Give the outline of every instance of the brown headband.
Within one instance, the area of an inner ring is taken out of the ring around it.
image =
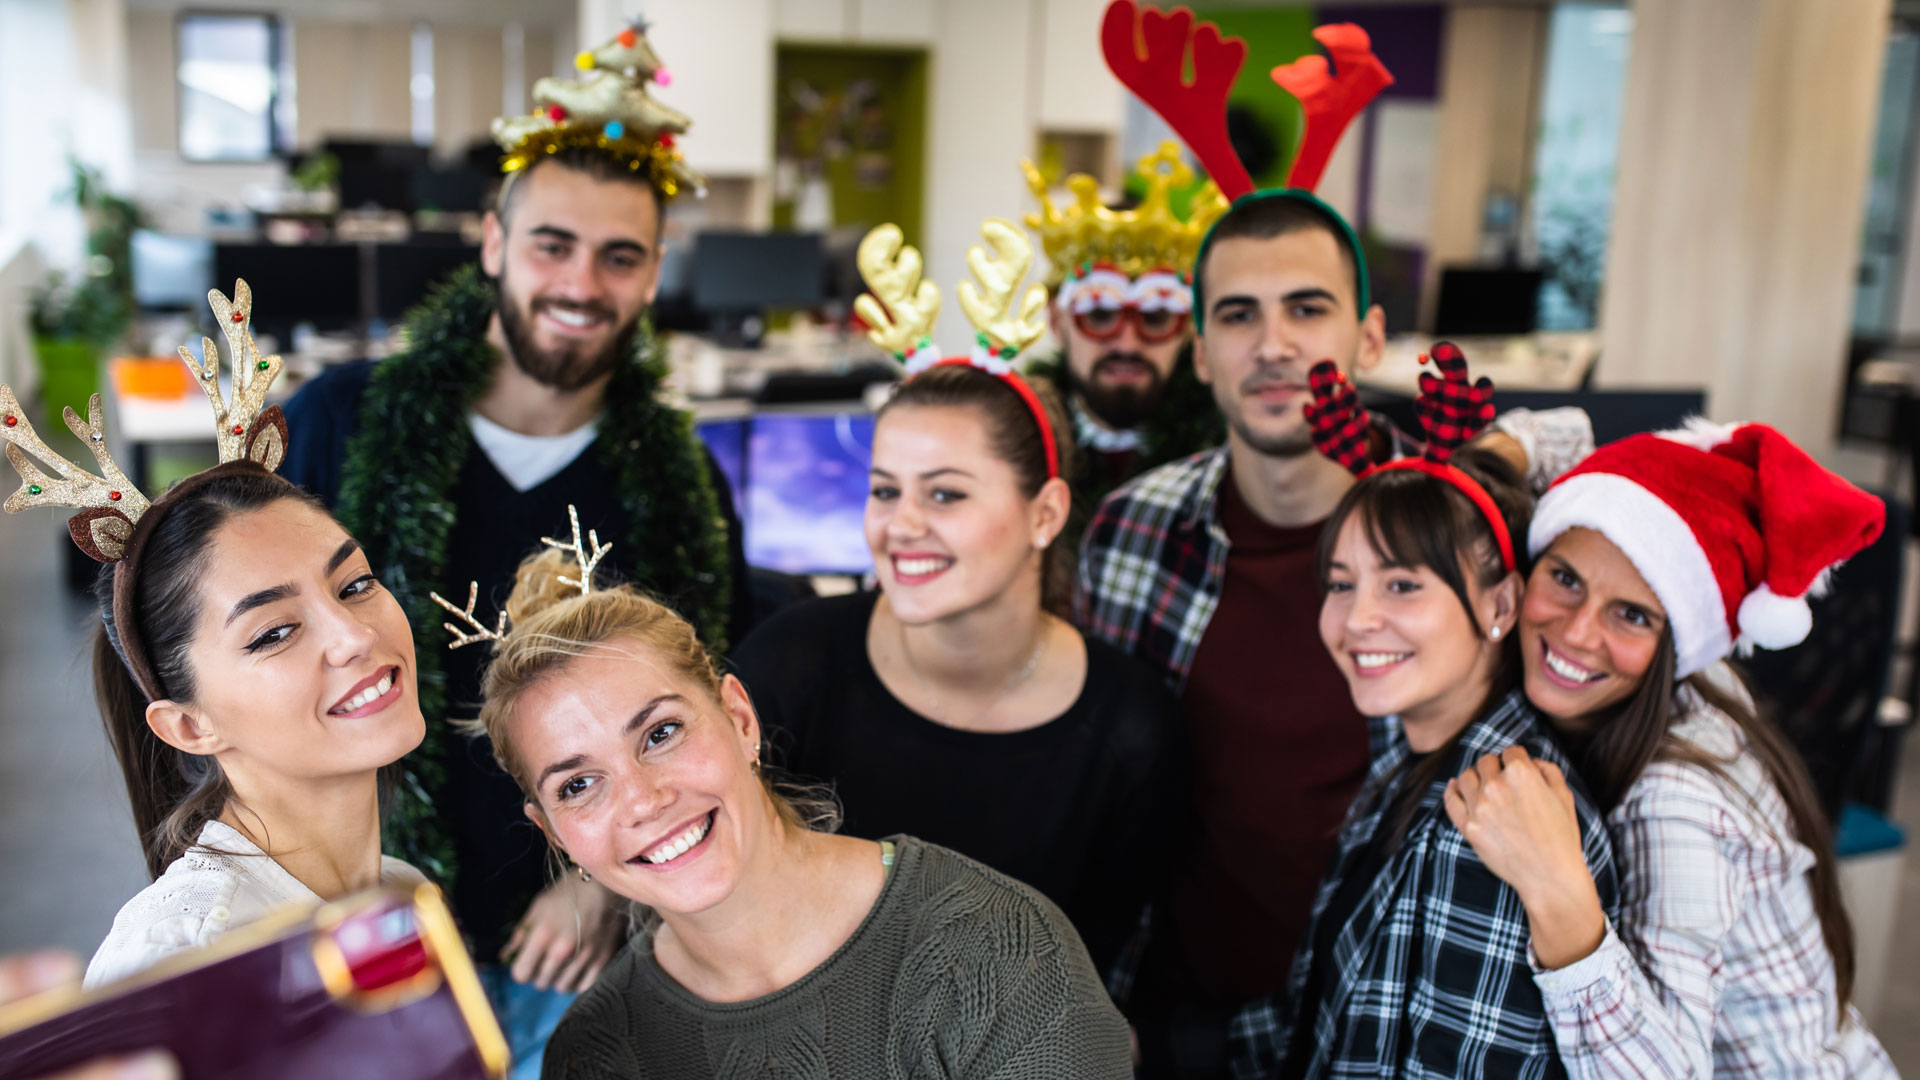
[[[167,700],[168,695],[153,666],[140,633],[135,612],[135,586],[145,542],[175,506],[196,491],[216,480],[245,473],[276,474],[259,463],[244,459],[224,463],[180,481],[154,502],[139,519],[124,546],[124,555],[113,567],[112,619],[122,661],[149,702]]]

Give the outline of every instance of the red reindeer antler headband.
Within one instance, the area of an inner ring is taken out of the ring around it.
[[[1183,6],[1168,12],[1140,8],[1134,0],[1114,0],[1105,11],[1101,33],[1103,53],[1114,75],[1176,131],[1230,202],[1254,191],[1254,183],[1227,136],[1226,109],[1231,90],[1246,59],[1246,41],[1222,36],[1216,24],[1196,21],[1192,10]],[[1338,67],[1330,73],[1327,58],[1312,54],[1271,70],[1272,81],[1299,100],[1305,114],[1302,138],[1287,178],[1287,187],[1311,192],[1317,186],[1332,152],[1351,120],[1394,79],[1371,50],[1369,34],[1357,25],[1346,23],[1317,27],[1312,33]],[[1185,79],[1190,50],[1193,81]]]
[[[1441,374],[1421,372],[1415,409],[1428,438],[1423,457],[1405,458],[1378,465],[1371,463],[1368,442],[1369,420],[1352,385],[1331,360],[1322,360],[1311,369],[1309,377],[1312,399],[1304,407],[1317,448],[1361,479],[1389,469],[1412,469],[1452,485],[1470,500],[1489,524],[1506,570],[1515,571],[1517,564],[1511,533],[1498,506],[1482,485],[1449,461],[1454,450],[1472,440],[1494,419],[1493,384],[1485,376],[1470,384],[1465,356],[1453,343],[1439,342],[1420,361],[1432,361]]]

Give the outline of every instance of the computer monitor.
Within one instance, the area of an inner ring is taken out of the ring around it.
[[[361,321],[361,257],[357,246],[340,244],[278,245],[259,243],[219,243],[214,248],[214,278],[219,288],[230,290],[236,278],[245,279],[259,300],[253,318],[254,326],[286,342],[293,326],[308,322],[321,331],[359,328]]]
[[[430,157],[429,148],[404,141],[329,139],[322,144],[322,151],[333,155],[339,163],[338,190],[340,207],[344,210],[358,210],[369,206],[409,212],[415,209],[413,175],[415,169],[427,167]]]
[[[1532,333],[1537,327],[1538,298],[1544,278],[1542,270],[1523,268],[1491,268],[1451,266],[1442,270],[1435,313],[1433,334],[1437,337],[1515,335]]]
[[[462,267],[477,262],[479,257],[479,247],[458,243],[411,243],[376,245],[374,259],[375,313],[378,318],[391,322],[398,321],[424,300],[435,286]]]
[[[736,512],[744,521],[747,445],[751,422],[749,417],[732,417],[723,419],[701,420],[696,425],[696,431],[726,478]]]
[[[706,231],[697,235],[691,259],[690,282],[694,304],[704,311],[716,313],[759,312],[773,307],[810,308],[821,302],[824,289],[824,270],[821,237],[817,233]]]
[[[131,238],[131,270],[134,298],[140,308],[148,310],[197,310],[205,304],[208,290],[215,285],[213,243],[205,238],[170,235],[147,230],[137,230]]]
[[[872,559],[865,542],[863,523],[868,490],[874,417],[866,412],[791,413],[762,411],[752,418],[748,433],[743,508],[746,556],[750,565],[796,574],[864,574],[872,570]]]

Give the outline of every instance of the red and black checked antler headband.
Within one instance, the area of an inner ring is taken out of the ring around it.
[[[1452,485],[1470,500],[1485,518],[1495,538],[1505,569],[1511,572],[1517,568],[1511,533],[1496,503],[1482,485],[1449,461],[1454,451],[1477,436],[1494,419],[1493,384],[1485,377],[1470,383],[1464,354],[1451,342],[1439,342],[1420,361],[1432,361],[1441,375],[1421,372],[1415,410],[1428,437],[1425,454],[1376,465],[1370,459],[1368,413],[1360,406],[1355,389],[1331,360],[1322,360],[1311,369],[1309,377],[1312,399],[1305,406],[1316,448],[1360,478],[1391,469],[1413,469]]]

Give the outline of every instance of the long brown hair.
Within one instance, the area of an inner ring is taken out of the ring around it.
[[[1488,520],[1460,489],[1427,473],[1411,469],[1389,469],[1373,473],[1356,483],[1344,496],[1323,528],[1318,551],[1318,574],[1323,597],[1340,531],[1348,519],[1358,513],[1375,554],[1391,565],[1428,568],[1457,596],[1476,634],[1485,636],[1473,609],[1467,574],[1480,589],[1491,588],[1508,574]],[[1455,452],[1450,461],[1482,486],[1492,498],[1512,536],[1525,537],[1533,503],[1516,469],[1497,454],[1474,446]],[[1475,708],[1476,716],[1518,683],[1517,637],[1511,635],[1504,644],[1487,697]],[[1463,730],[1413,767],[1402,790],[1418,793],[1437,780]],[[1421,802],[1417,796],[1405,800],[1388,830],[1388,851],[1396,850]]]
[[[1032,500],[1050,478],[1044,442],[1036,419],[1016,390],[987,371],[966,365],[952,364],[932,367],[900,384],[876,415],[876,426],[892,409],[910,407],[975,409],[985,418],[992,452],[1015,470],[1023,496]],[[1041,592],[1043,606],[1052,613],[1070,619],[1076,554],[1063,536],[1050,546],[1042,561]],[[1074,476],[1075,449],[1072,430],[1057,394],[1041,380],[1029,384],[1048,416],[1055,439],[1060,477]]]
[[[318,500],[266,470],[246,470],[206,480],[171,502],[159,501],[148,513],[165,515],[143,539],[133,594],[137,634],[161,691],[174,702],[192,703],[199,684],[189,656],[201,610],[201,583],[209,572],[212,537],[229,519],[288,499],[326,513]],[[215,758],[182,752],[161,740],[146,722],[147,699],[124,663],[120,633],[113,616],[114,580],[122,564],[104,564],[94,586],[102,623],[95,639],[92,664],[97,702],[110,744],[120,765],[149,873],[157,879],[167,866],[193,846],[203,825],[221,815],[233,793]]]
[[[1670,730],[1688,716],[1679,691],[1688,688],[1710,707],[1727,717],[1738,729],[1746,745],[1787,807],[1793,838],[1814,854],[1809,885],[1825,943],[1834,960],[1838,1015],[1844,1024],[1853,985],[1855,962],[1851,924],[1842,901],[1830,827],[1805,764],[1776,724],[1755,710],[1749,698],[1698,672],[1675,683],[1676,655],[1670,625],[1663,628],[1654,659],[1636,691],[1608,714],[1567,735],[1569,748],[1577,768],[1603,814],[1612,812],[1650,763],[1666,761],[1695,766],[1715,776],[1728,791],[1739,792],[1758,813],[1754,797],[1740,788],[1727,772],[1728,763]],[[1739,680],[1729,667],[1727,677]]]

